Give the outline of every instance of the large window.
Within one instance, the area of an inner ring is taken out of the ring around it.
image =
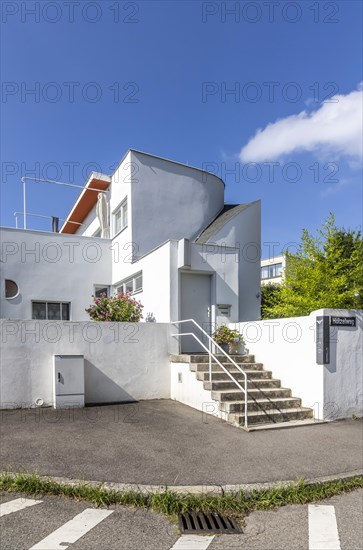
[[[279,277],[282,275],[282,263],[277,263],[271,265],[262,267],[261,270],[261,279],[268,279],[272,278]]]
[[[32,319],[45,320],[70,320],[70,302],[56,302],[36,301],[32,301]]]
[[[114,223],[114,235],[116,235],[126,227],[128,223],[128,210],[127,199],[122,202],[122,204],[114,211],[113,215]]]
[[[122,281],[116,285],[116,289],[117,293],[128,292],[134,293],[142,291],[142,272],[139,272],[133,276]]]

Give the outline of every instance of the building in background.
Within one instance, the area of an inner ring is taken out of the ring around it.
[[[261,261],[261,285],[269,284],[270,283],[277,284],[281,284],[283,279],[283,275],[285,270],[286,264],[286,256],[284,255],[273,257],[274,258],[265,259]]]

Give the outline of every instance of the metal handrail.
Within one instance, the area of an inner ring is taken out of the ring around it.
[[[193,336],[198,342],[207,352],[209,356],[209,381],[212,382],[211,360],[214,359],[222,369],[231,379],[244,394],[245,400],[245,405],[244,424],[246,429],[248,426],[248,420],[247,416],[248,410],[248,390],[247,375],[245,372],[215,341],[194,319],[188,319],[170,323],[174,325],[188,322],[192,322],[208,339],[209,344],[208,349],[194,333],[185,333],[173,334],[172,337],[187,336]],[[244,389],[233,376],[216,357],[211,350],[211,346],[212,344],[224,354],[227,358],[244,376]]]

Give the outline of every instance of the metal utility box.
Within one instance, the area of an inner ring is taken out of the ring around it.
[[[53,355],[53,386],[54,408],[63,408],[84,407],[85,403],[84,386],[84,355]]]

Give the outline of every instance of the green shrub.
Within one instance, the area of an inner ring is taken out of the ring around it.
[[[235,329],[231,329],[224,325],[222,325],[214,331],[212,336],[216,343],[220,345],[223,344],[243,344],[244,342],[243,336],[239,332],[239,331]]]
[[[142,312],[143,306],[140,301],[138,301],[132,297],[130,293],[121,293],[117,295],[108,297],[104,293],[99,298],[94,297],[94,304],[92,304],[86,310],[90,317],[94,321],[125,322],[139,322],[143,317]]]

